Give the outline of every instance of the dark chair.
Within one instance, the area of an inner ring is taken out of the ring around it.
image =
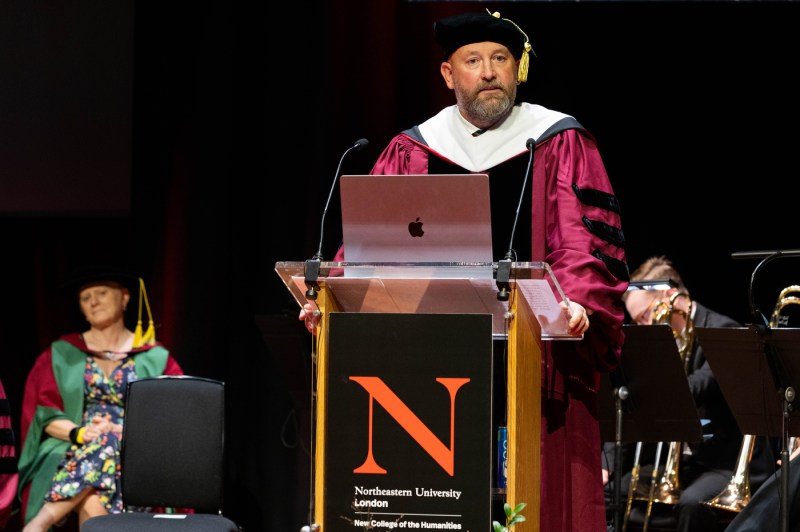
[[[128,385],[121,451],[121,487],[125,512],[91,518],[82,525],[81,532],[170,532],[181,531],[204,532],[241,532],[235,523],[222,515],[224,464],[224,436],[225,402],[223,382],[191,376],[161,376],[134,381]],[[137,511],[142,508],[192,509],[194,513],[161,513]]]

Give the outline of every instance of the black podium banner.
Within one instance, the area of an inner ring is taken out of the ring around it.
[[[337,332],[330,336],[326,419],[325,504],[325,532],[351,532],[368,529],[410,529],[491,530],[491,482],[494,436],[491,427],[492,381],[492,316],[488,314],[391,314],[337,312],[330,315],[330,327]]]

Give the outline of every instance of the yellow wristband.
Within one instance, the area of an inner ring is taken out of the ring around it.
[[[78,431],[76,437],[76,442],[82,446],[85,442],[83,437],[86,430],[86,427],[81,427]]]

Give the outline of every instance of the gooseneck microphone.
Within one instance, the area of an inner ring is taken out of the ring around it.
[[[321,218],[320,227],[320,236],[317,251],[312,258],[306,261],[304,271],[305,282],[307,287],[306,296],[309,300],[315,300],[317,297],[319,286],[317,282],[319,274],[320,264],[322,260],[322,249],[324,241],[324,230],[326,217],[333,193],[340,174],[342,164],[345,158],[350,152],[354,150],[358,151],[364,149],[369,143],[365,137],[358,140],[343,153],[338,164]]]
[[[508,249],[503,259],[498,262],[498,267],[496,279],[496,284],[499,290],[496,298],[500,301],[507,301],[509,298],[509,284],[512,260],[515,259],[516,252],[513,250],[514,237],[522,206],[528,178],[532,168],[533,161],[536,142],[533,138],[528,138],[526,142],[526,148],[529,152],[529,160],[526,169],[519,199],[511,232]]]

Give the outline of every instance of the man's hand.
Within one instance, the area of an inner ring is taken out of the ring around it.
[[[302,308],[299,314],[298,319],[305,322],[305,325],[308,331],[315,335],[317,332],[317,326],[320,320],[321,313],[313,303],[306,303]]]
[[[562,301],[560,304],[568,316],[568,330],[569,334],[577,336],[585,333],[589,327],[589,312],[581,305],[573,301],[569,301],[569,305],[566,301]]]

